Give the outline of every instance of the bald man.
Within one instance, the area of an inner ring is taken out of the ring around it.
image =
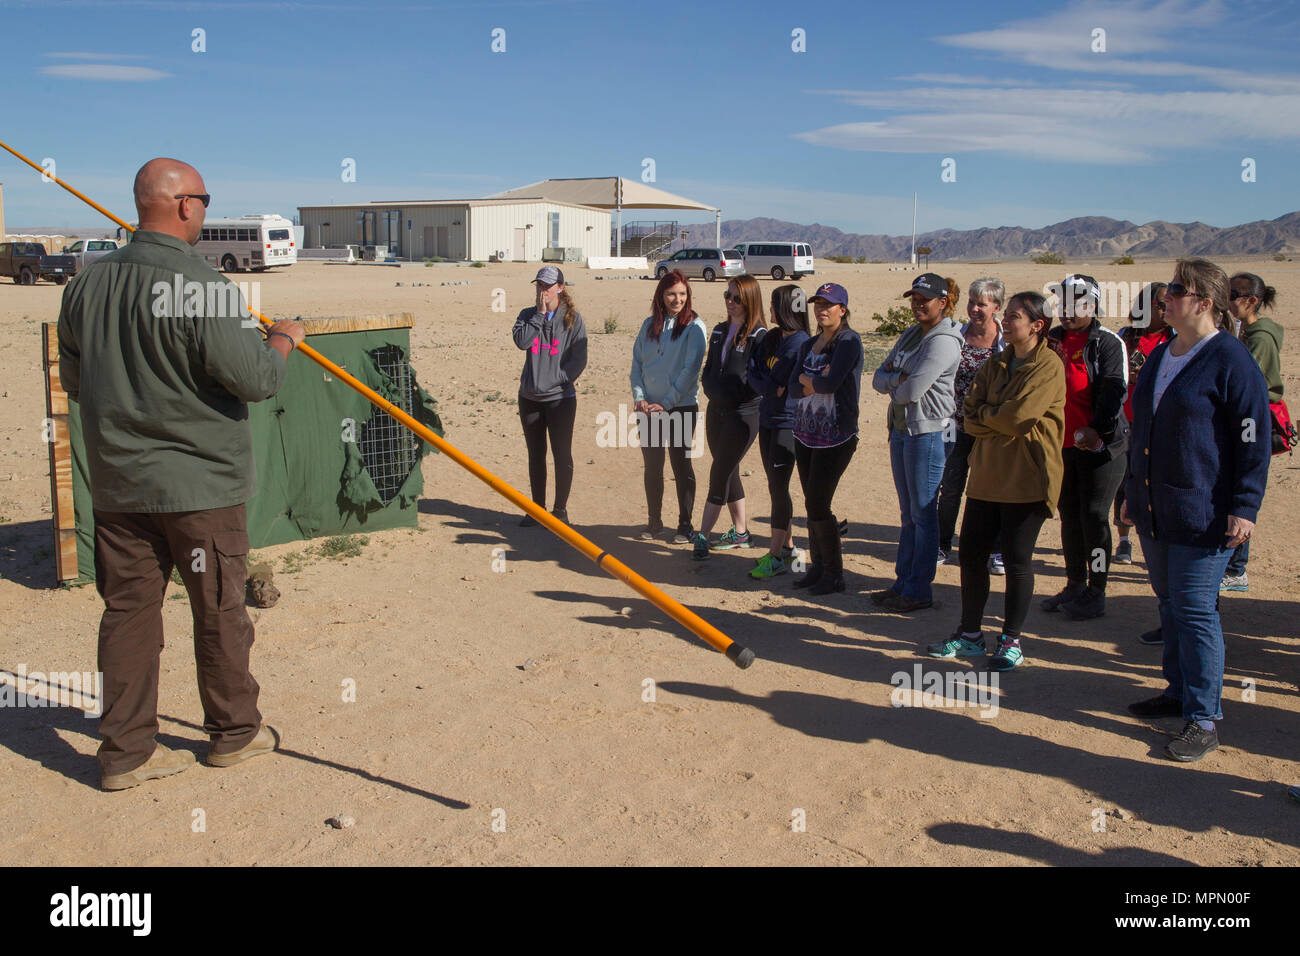
[[[159,659],[163,641],[162,602],[173,567],[180,571],[191,603],[199,691],[209,743],[207,764],[225,768],[276,749],[279,735],[263,723],[258,706],[259,687],[248,666],[254,631],[243,604],[248,546],[245,503],[257,490],[247,404],[273,397],[283,382],[288,354],[304,339],[298,322],[276,322],[265,341],[224,278],[194,252],[210,198],[198,170],[175,159],[157,158],[140,168],[133,189],[140,224],[129,244],[84,269],[65,289],[58,326],[61,385],[78,404],[94,505],[96,585],[106,605],[99,628],[98,661],[103,675],[100,762],[103,789],[120,790],[185,770],[196,761],[190,750],[171,750],[156,741]],[[197,284],[203,295],[177,295]]]

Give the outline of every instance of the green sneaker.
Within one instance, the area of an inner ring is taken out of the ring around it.
[[[696,560],[704,560],[709,558],[710,554],[710,546],[708,541],[704,534],[699,532],[695,532],[693,540],[693,558]]]
[[[738,535],[733,526],[729,531],[719,536],[711,545],[712,550],[728,550],[751,546],[751,536],[748,531]]]
[[[996,671],[1009,671],[1015,669],[1023,663],[1024,658],[1018,642],[1007,639],[1004,634],[1000,640],[998,649],[989,663],[989,669]]]
[[[756,567],[749,572],[749,576],[756,580],[764,580],[786,572],[787,568],[782,560],[768,553],[758,560]]]
[[[977,639],[966,639],[958,629],[946,642],[932,644],[927,647],[927,654],[932,657],[944,659],[949,659],[957,657],[986,657],[987,651],[982,632]]]

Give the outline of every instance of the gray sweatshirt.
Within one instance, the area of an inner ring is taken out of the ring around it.
[[[907,434],[912,436],[942,431],[956,412],[954,385],[955,374],[960,362],[964,339],[959,325],[952,318],[944,318],[927,334],[918,325],[911,327],[901,335],[884,362],[873,375],[873,387],[877,392],[889,394],[893,402],[905,407]],[[900,382],[903,372],[908,377]]]
[[[520,381],[519,396],[536,402],[549,402],[576,395],[574,385],[587,363],[587,337],[581,315],[575,314],[572,328],[565,328],[565,306],[561,303],[549,322],[533,306],[523,310],[514,324],[513,337],[516,346],[527,353]]]

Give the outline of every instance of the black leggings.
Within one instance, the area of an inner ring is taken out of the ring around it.
[[[832,500],[839,481],[846,470],[858,444],[858,436],[854,435],[847,441],[832,447],[811,448],[795,440],[795,454],[809,522],[820,520],[828,520],[833,517]]]
[[[941,483],[938,506],[939,538],[939,549],[946,553],[950,551],[969,470],[969,456],[975,441],[974,437],[960,430],[954,446],[947,457]]]
[[[544,508],[546,500],[547,473],[546,458],[548,435],[555,464],[556,486],[554,510],[566,510],[574,473],[574,466],[571,447],[576,415],[576,395],[549,402],[538,402],[519,396],[519,409],[528,455],[530,490],[533,501]]]
[[[968,633],[980,632],[985,607],[990,590],[989,555],[1000,548],[1006,571],[1006,584],[1002,634],[1018,639],[1033,596],[1034,577],[1032,569],[1032,556],[1038,535],[1049,514],[1046,502],[1022,503],[996,503],[967,497],[960,538],[961,630]]]
[[[712,504],[719,505],[744,499],[745,495],[739,472],[740,463],[757,438],[759,414],[757,410],[743,414],[734,410],[722,410],[711,402],[706,409],[706,439],[713,461],[710,471],[707,501]]]
[[[669,409],[667,418],[646,419],[649,434],[640,438],[644,467],[644,483],[647,502],[649,525],[656,530],[662,527],[662,502],[664,491],[663,471],[665,450],[669,459],[675,481],[679,509],[677,527],[684,530],[691,527],[697,480],[688,454],[691,450],[698,410],[697,404]]]
[[[1111,556],[1112,540],[1109,519],[1118,488],[1125,475],[1127,461],[1124,455],[1108,458],[1104,452],[1088,452],[1072,447],[1063,450],[1064,472],[1059,502],[1062,541],[1068,580],[1072,582],[1086,582],[1096,590],[1104,591],[1107,584],[1107,571]]]
[[[791,428],[772,429],[760,427],[759,434],[760,452],[766,474],[771,502],[771,527],[774,532],[790,529],[793,515],[793,504],[789,489],[792,476],[795,469],[795,442]]]

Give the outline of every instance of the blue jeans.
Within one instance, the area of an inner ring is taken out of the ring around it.
[[[946,450],[942,431],[912,436],[890,429],[890,455],[893,478],[899,500],[901,524],[893,590],[912,600],[932,601],[931,585],[934,579],[939,545],[938,494],[944,471]]]
[[[1168,684],[1165,695],[1182,701],[1184,720],[1222,720],[1221,699],[1224,671],[1224,639],[1217,607],[1219,586],[1232,552],[1224,548],[1214,549],[1171,544],[1140,535],[1142,551],[1153,589],[1159,601],[1161,627],[1164,637],[1163,672]]]

